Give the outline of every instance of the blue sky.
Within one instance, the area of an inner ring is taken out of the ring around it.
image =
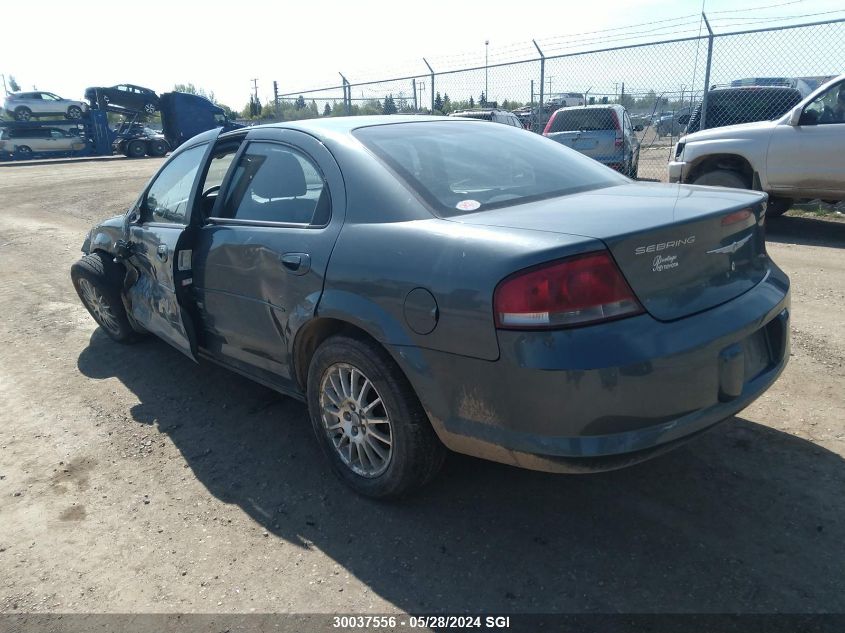
[[[425,2],[425,6],[412,2],[301,2],[190,2],[147,0],[131,10],[114,3],[91,1],[82,6],[49,1],[31,5],[14,3],[4,10],[4,36],[0,40],[0,73],[13,74],[23,87],[47,90],[80,99],[86,86],[136,83],[164,93],[176,83],[191,83],[214,92],[218,100],[240,110],[247,101],[253,78],[257,78],[262,101],[272,95],[272,80],[278,80],[281,93],[336,84],[340,70],[352,81],[427,72],[421,58],[426,57],[437,70],[484,64],[486,50],[490,63],[535,56],[532,37],[550,54],[698,34],[702,1],[604,0],[600,2],[546,1]],[[842,0],[705,0],[704,8],[717,31],[845,17]],[[37,14],[44,16],[38,22],[36,42],[31,28],[13,28]]]

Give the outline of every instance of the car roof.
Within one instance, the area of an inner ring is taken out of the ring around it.
[[[291,129],[308,133],[319,138],[333,136],[339,136],[348,135],[358,128],[407,123],[439,122],[456,125],[477,124],[485,125],[488,123],[467,118],[425,115],[369,115],[359,116],[329,117],[267,124],[249,127],[239,132],[266,129]]]
[[[592,105],[568,106],[560,109],[557,111],[571,111],[575,110],[596,109],[613,109],[622,110],[625,108],[619,104],[594,104]]]

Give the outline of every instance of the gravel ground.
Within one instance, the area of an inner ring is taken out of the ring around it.
[[[160,159],[0,166],[0,592],[1,612],[548,612],[845,612],[845,398],[842,393],[845,353],[845,224],[812,217],[787,217],[770,222],[770,253],[793,280],[793,356],[783,376],[767,394],[732,420],[668,455],[623,471],[589,476],[553,476],[452,456],[434,485],[401,505],[385,505],[355,497],[331,475],[314,442],[303,405],[209,364],[196,365],[155,339],[125,348],[102,336],[76,298],[67,274],[90,225],[127,208]]]

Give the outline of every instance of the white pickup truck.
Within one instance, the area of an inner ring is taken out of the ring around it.
[[[770,196],[767,216],[778,216],[788,210],[794,201],[805,199],[819,199],[830,202],[845,200],[845,75],[840,75],[817,90],[779,119],[704,130],[680,138],[675,148],[674,159],[668,166],[669,181],[750,189],[767,192]]]

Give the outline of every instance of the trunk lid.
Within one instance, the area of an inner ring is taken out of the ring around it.
[[[595,238],[605,243],[643,306],[653,317],[665,321],[681,318],[727,302],[752,288],[765,277],[768,267],[761,217],[765,195],[756,192],[682,185],[674,187],[658,184],[632,183],[520,205],[455,217],[453,221],[471,224],[546,231]]]

